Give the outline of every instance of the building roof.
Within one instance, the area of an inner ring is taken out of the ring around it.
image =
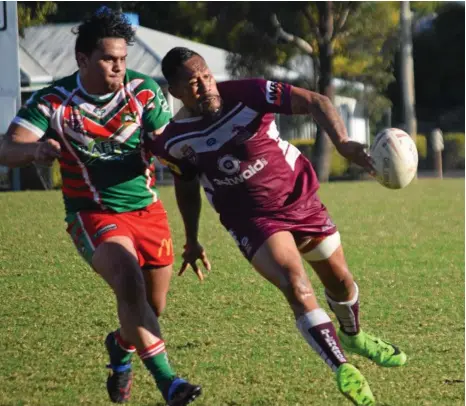
[[[22,86],[37,87],[69,75],[77,70],[77,66],[74,53],[75,36],[71,31],[79,23],[64,23],[62,24],[49,24],[26,28],[24,37],[20,39],[20,51],[19,55],[22,81]],[[208,45],[196,42],[145,27],[137,26],[134,46],[128,47],[128,58],[127,67],[147,75],[160,82],[165,82],[161,69],[161,62],[163,58],[170,49],[177,46],[189,48],[203,56],[217,81],[230,80],[231,76],[226,67],[228,51]],[[283,80],[295,80],[299,74],[282,67],[277,67],[272,70],[273,78]]]
[[[19,45],[19,59],[20,63],[21,85],[26,85],[45,83],[50,83],[53,79],[51,75],[25,50],[23,46]]]
[[[70,22],[65,24],[51,24],[26,28],[24,37],[20,39],[19,55],[23,86],[43,84],[72,74],[77,68],[74,52],[75,36],[71,30],[78,25]],[[171,48],[178,46],[187,47],[202,55],[206,60],[215,77],[218,81],[227,80],[231,77],[226,68],[226,63],[228,52],[222,49],[199,43],[162,32],[139,26],[136,30],[136,40],[133,46],[128,47],[128,68],[136,70],[158,80],[164,81],[161,69],[161,60]]]

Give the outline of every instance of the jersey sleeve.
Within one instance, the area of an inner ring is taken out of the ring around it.
[[[174,176],[183,180],[193,180],[199,173],[197,167],[192,164],[186,159],[178,159],[169,154],[164,145],[166,139],[163,134],[158,136],[153,136],[147,140],[149,149],[161,164],[167,167]]]
[[[153,79],[146,79],[144,89],[138,95],[138,99],[143,102],[143,115],[142,117],[144,130],[147,132],[152,132],[164,128],[169,122],[172,116],[168,103],[159,85]]]
[[[20,109],[12,122],[29,130],[36,135],[38,139],[42,137],[49,128],[50,118],[52,115],[52,109],[51,102],[44,95],[48,92],[41,90],[33,94]]]
[[[292,86],[286,83],[261,79],[246,79],[244,80],[238,80],[220,83],[218,85],[221,95],[227,98],[240,101],[249,107],[257,111],[264,113],[271,113],[292,114],[291,105],[291,90]]]

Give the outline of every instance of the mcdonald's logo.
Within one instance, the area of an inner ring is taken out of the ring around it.
[[[171,238],[167,238],[169,239],[162,239],[161,244],[158,251],[158,257],[159,259],[162,255],[165,248],[165,256],[170,256],[173,252],[173,243]]]

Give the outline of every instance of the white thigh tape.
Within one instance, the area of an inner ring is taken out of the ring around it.
[[[331,256],[340,245],[341,241],[339,231],[327,237],[314,248],[310,251],[301,255],[307,261],[319,261],[327,259]]]

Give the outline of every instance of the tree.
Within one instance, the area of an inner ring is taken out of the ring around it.
[[[24,34],[24,29],[30,26],[41,25],[46,23],[49,17],[57,12],[57,3],[48,1],[44,2],[38,1],[33,2],[18,2],[18,25],[19,33],[22,37]]]
[[[357,80],[369,86],[364,96],[372,101],[368,106],[378,106],[379,119],[383,109],[389,106],[389,101],[381,96],[377,91],[386,87],[393,77],[390,67],[394,50],[397,44],[396,35],[398,20],[397,3],[385,2],[326,2],[279,2],[267,3],[259,2],[223,3],[219,5],[209,2],[209,10],[217,19],[215,34],[219,38],[226,37],[229,50],[233,52],[230,62],[231,71],[238,75],[248,75],[267,74],[268,67],[275,65],[287,66],[298,54],[307,55],[313,62],[313,77],[308,77],[307,86],[333,99],[332,79],[335,74],[342,78]],[[329,159],[330,145],[327,135],[320,129],[317,135],[314,158],[316,171],[321,181],[327,181],[329,173]]]
[[[451,2],[439,4],[437,8],[428,10],[428,15],[415,9],[416,17],[414,24],[413,41],[413,53],[414,61],[416,112],[421,133],[428,132],[433,127],[441,127],[443,131],[464,131],[464,107],[465,99],[464,95],[465,79],[464,73],[465,43],[465,36],[464,3]],[[393,118],[401,122],[400,100],[401,96],[399,85],[395,82],[389,86],[387,93],[394,105]],[[398,53],[395,58],[395,76],[398,76],[400,60]]]

